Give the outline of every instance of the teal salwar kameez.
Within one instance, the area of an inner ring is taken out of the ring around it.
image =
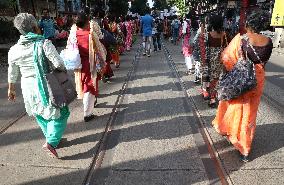
[[[47,59],[51,62],[54,67],[60,70],[64,70],[65,69],[63,60],[60,57],[51,41],[45,40],[43,36],[32,33],[28,33],[27,35],[21,36],[17,44],[14,45],[10,50],[8,54],[9,69],[8,70],[8,83],[16,83],[19,73],[21,74],[21,86],[26,110],[29,115],[35,117],[46,139],[46,142],[54,148],[59,144],[67,124],[67,120],[70,114],[68,107],[58,108],[53,106],[48,95],[47,84],[45,77],[47,70]]]
[[[37,122],[41,128],[42,131],[46,139],[47,143],[48,143],[54,147],[57,147],[62,137],[67,124],[67,120],[70,114],[68,106],[63,108],[61,108],[60,112],[61,116],[57,119],[53,119],[47,120],[43,118],[43,117],[39,115],[35,116],[37,121]]]

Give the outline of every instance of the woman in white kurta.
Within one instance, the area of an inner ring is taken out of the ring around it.
[[[16,44],[10,48],[8,55],[8,61],[9,65],[8,72],[8,77],[9,87],[8,92],[9,100],[15,100],[15,84],[20,73],[21,75],[21,86],[26,110],[29,116],[35,116],[38,123],[41,128],[46,139],[46,143],[43,145],[43,149],[52,157],[59,157],[55,149],[59,143],[61,139],[66,126],[69,115],[69,110],[67,106],[60,109],[53,106],[48,96],[46,86],[45,73],[47,58],[57,70],[65,70],[64,64],[51,41],[45,40],[43,36],[39,35],[40,32],[36,20],[33,15],[26,13],[21,13],[14,19],[14,26],[18,29],[21,34],[20,38]]]

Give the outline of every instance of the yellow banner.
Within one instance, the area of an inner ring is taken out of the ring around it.
[[[275,0],[275,1],[272,17],[271,22],[271,26],[284,26],[284,0]]]

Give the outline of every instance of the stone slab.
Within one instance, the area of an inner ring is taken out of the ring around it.
[[[0,184],[7,185],[38,185],[42,184],[47,185],[77,185],[82,183],[81,179],[83,179],[86,173],[86,170],[80,169],[57,168],[53,168],[38,166],[25,166],[10,165],[6,166],[0,166],[0,170],[1,178]]]

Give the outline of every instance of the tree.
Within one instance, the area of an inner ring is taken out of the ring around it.
[[[129,7],[128,0],[110,0],[108,5],[110,8],[109,12],[110,14],[115,16],[126,15],[128,11]]]
[[[117,16],[117,17],[121,15],[126,15],[128,11],[129,7],[128,0],[107,0],[106,2],[109,7],[109,9],[108,11],[110,15]],[[105,4],[104,0],[91,0],[87,1],[91,4],[91,7],[97,7],[102,10],[105,10]]]
[[[0,8],[14,8],[17,4],[16,0],[1,0],[0,3]]]
[[[17,0],[1,0],[0,3],[0,9],[5,10],[9,10],[9,9],[14,11],[15,14],[18,14],[19,12],[19,8],[17,2]]]
[[[138,13],[140,15],[145,15],[145,13],[146,13],[149,8],[150,10],[149,4],[148,6],[147,0],[134,0],[131,2],[131,6],[130,11],[134,13]]]
[[[189,9],[189,5],[188,0],[169,0],[169,4],[172,6],[176,6],[178,9],[179,14],[183,16],[187,13],[188,13]]]
[[[159,10],[169,9],[170,7],[167,1],[168,0],[154,0],[154,6],[153,4],[154,9]]]
[[[211,7],[219,2],[225,2],[228,0],[169,0],[169,3],[172,7],[173,5],[175,6],[179,9],[179,13],[182,15],[184,15],[189,12],[194,11],[200,10],[201,9],[206,12],[207,11],[209,11]]]

